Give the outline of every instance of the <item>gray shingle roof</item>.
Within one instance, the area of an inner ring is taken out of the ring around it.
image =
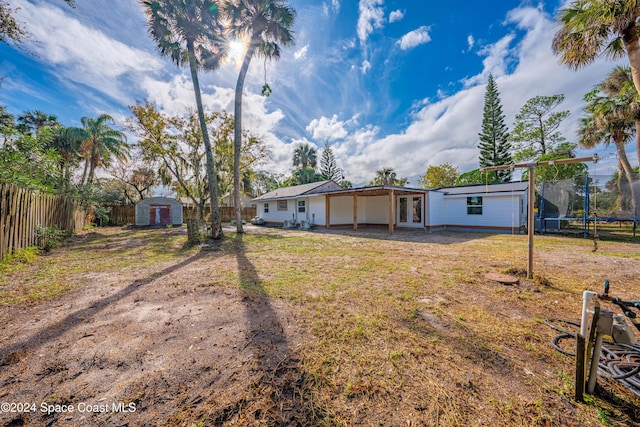
[[[315,190],[320,188],[334,181],[322,181],[288,187],[283,187],[264,194],[253,199],[253,201],[257,201],[292,198],[307,194],[313,194]],[[338,188],[340,187],[336,184],[335,184]]]

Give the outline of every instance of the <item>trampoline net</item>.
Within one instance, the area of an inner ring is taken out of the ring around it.
[[[636,178],[632,183],[625,179],[618,180],[608,176],[583,176],[571,179],[555,181],[549,181],[536,185],[537,199],[537,217],[547,219],[574,220],[584,220],[586,208],[586,217],[590,219],[595,218],[614,221],[618,220],[627,221],[640,220],[640,180]]]

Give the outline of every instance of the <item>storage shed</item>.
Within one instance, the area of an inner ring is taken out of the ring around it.
[[[183,219],[183,206],[179,201],[173,198],[163,197],[150,197],[143,200],[136,204],[135,209],[135,222],[136,226],[162,226],[171,225],[178,226],[182,225]]]

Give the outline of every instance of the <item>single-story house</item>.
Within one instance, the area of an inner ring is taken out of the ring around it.
[[[430,190],[390,186],[376,186],[344,189],[331,180],[277,189],[251,200],[257,205],[257,216],[263,218],[266,224],[288,226],[296,223],[302,227],[313,226],[329,228],[349,226],[356,230],[360,226],[386,226],[391,234],[396,227],[422,229],[431,231],[444,230],[468,230],[502,232],[519,232],[526,223],[528,182],[518,182],[443,188]]]
[[[150,197],[142,200],[135,205],[135,222],[136,226],[149,226],[172,225],[178,226],[183,224],[183,207],[181,203],[174,198],[164,197]]]

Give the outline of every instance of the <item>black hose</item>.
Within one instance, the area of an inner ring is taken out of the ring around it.
[[[618,381],[624,386],[637,396],[640,397],[640,345],[615,344],[605,340],[602,345],[602,349],[598,366],[600,375],[609,377]],[[567,356],[575,357],[575,353],[562,349],[559,344],[561,340],[575,338],[576,334],[556,325],[558,323],[580,327],[579,323],[567,320],[559,319],[550,319],[543,321],[545,325],[560,333],[552,339],[552,345],[554,349]]]

